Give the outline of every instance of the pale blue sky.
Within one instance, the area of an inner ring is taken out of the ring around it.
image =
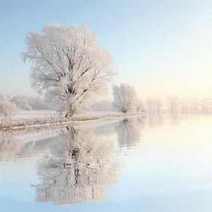
[[[174,91],[170,94],[181,93],[187,90],[191,93],[196,93],[198,90],[202,95],[207,94],[212,87],[212,64],[211,60],[212,54],[212,0],[98,0],[79,0],[75,1],[71,0],[38,0],[34,1],[24,0],[0,0],[0,91],[7,92],[30,93],[29,76],[30,70],[29,66],[23,63],[21,57],[21,52],[24,52],[26,34],[31,31],[39,31],[46,25],[62,24],[63,25],[86,25],[96,33],[100,42],[113,56],[115,68],[119,71],[119,76],[117,81],[124,81],[135,85],[138,90],[152,94],[160,94],[167,90]]]

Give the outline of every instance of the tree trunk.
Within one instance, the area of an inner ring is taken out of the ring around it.
[[[70,118],[74,115],[75,111],[74,106],[73,108],[73,104],[67,104],[66,109],[65,118]]]

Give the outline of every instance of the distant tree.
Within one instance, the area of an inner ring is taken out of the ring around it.
[[[12,113],[16,111],[16,105],[10,101],[6,99],[2,99],[0,102],[0,114],[4,115],[2,116],[8,117]]]
[[[29,102],[27,97],[23,96],[15,96],[11,98],[11,102],[15,103],[18,108],[24,110],[32,110],[32,108]]]
[[[114,99],[113,104],[115,108],[119,111],[124,112],[122,113],[133,112],[137,112],[138,108],[140,110],[138,107],[138,103],[140,104],[135,90],[134,87],[131,86],[127,84],[122,84],[119,86],[114,86],[113,91],[113,95]]]
[[[44,101],[44,99],[37,96],[30,96],[18,95],[14,95],[10,100],[11,102],[16,104],[17,108],[21,110],[45,110],[50,109],[50,108],[47,102]]]
[[[146,110],[142,101],[140,100],[138,100],[136,104],[136,111],[139,113],[147,111]]]
[[[64,107],[66,112],[66,117],[71,116],[80,108],[88,102],[88,99],[95,100],[90,97],[94,94],[99,94],[97,93],[106,87],[106,82],[111,78],[111,58],[107,51],[99,47],[95,35],[87,29],[83,27],[74,27],[50,26],[49,27],[45,27],[41,33],[30,33],[27,37],[27,49],[24,55],[25,60],[29,60],[32,65],[32,84],[37,90],[45,95],[49,99]]]
[[[157,115],[161,114],[162,110],[162,105],[161,100],[156,98],[157,99],[153,98],[151,98],[147,100],[146,105],[146,109],[149,114],[157,114]]]

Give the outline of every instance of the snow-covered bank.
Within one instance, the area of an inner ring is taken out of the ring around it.
[[[108,112],[80,114],[75,115],[71,118],[64,118],[64,114],[53,111],[34,111],[32,112],[26,112],[12,115],[9,117],[0,117],[0,130],[16,130],[28,128],[34,128],[61,126],[65,126],[71,124],[77,125],[78,124],[83,122],[84,123],[94,121],[104,121],[111,120],[122,119],[139,116],[143,117],[145,113],[130,113],[126,114],[117,112]]]

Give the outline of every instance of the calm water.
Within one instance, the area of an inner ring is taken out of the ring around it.
[[[160,212],[212,212],[211,202],[212,198],[212,117],[166,118],[156,116],[142,119],[119,121],[111,123],[89,123],[85,126],[71,126],[61,129],[43,130],[13,133],[0,133],[0,212],[11,212],[15,211],[26,212],[30,211],[43,212],[49,211],[54,212],[78,211],[107,212],[129,211]]]

